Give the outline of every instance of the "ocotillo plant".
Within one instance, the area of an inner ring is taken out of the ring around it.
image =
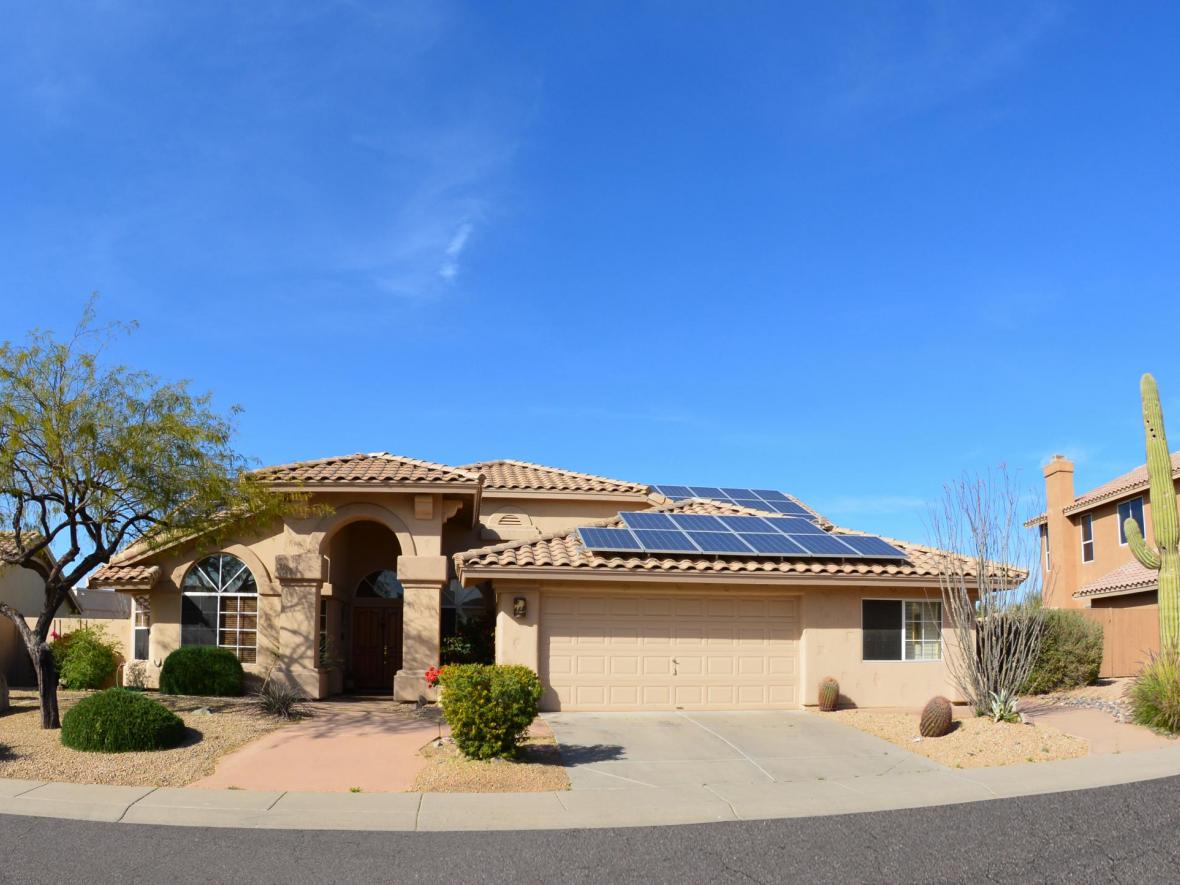
[[[1157,384],[1151,374],[1145,374],[1140,382],[1146,443],[1147,465],[1150,483],[1149,490],[1155,548],[1147,545],[1137,523],[1129,517],[1125,522],[1124,532],[1134,556],[1146,568],[1158,571],[1158,606],[1161,650],[1180,650],[1180,517],[1178,513],[1171,458],[1167,442]]]

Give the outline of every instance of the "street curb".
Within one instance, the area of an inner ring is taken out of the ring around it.
[[[269,829],[392,831],[531,830],[655,826],[726,821],[784,819],[927,807],[1090,789],[1180,775],[1180,746],[1160,749],[987,769],[939,770],[809,781],[714,784],[694,787],[605,789],[536,793],[322,793],[111,786],[0,779],[0,814],[157,825]]]

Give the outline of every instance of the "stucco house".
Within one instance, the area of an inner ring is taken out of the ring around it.
[[[1158,573],[1143,566],[1133,557],[1123,528],[1128,518],[1136,520],[1148,541],[1153,541],[1151,502],[1148,495],[1149,481],[1146,463],[1079,495],[1075,493],[1073,461],[1056,454],[1044,467],[1046,511],[1025,523],[1039,531],[1041,556],[1045,575],[1044,603],[1047,607],[1079,609],[1104,626],[1105,648],[1102,676],[1127,676],[1136,674],[1151,654],[1159,651]],[[1180,453],[1172,453],[1173,480],[1180,498]]]
[[[817,702],[817,682],[826,675],[839,679],[845,700],[862,706],[919,705],[935,694],[955,695],[946,665],[936,550],[901,542],[883,542],[836,526],[790,496],[774,491],[657,487],[510,460],[490,461],[455,467],[378,452],[299,462],[258,471],[267,483],[309,495],[317,515],[290,517],[212,550],[197,539],[165,549],[130,548],[93,576],[89,586],[113,589],[134,600],[127,641],[153,680],[167,654],[184,643],[215,644],[234,650],[248,670],[284,678],[314,698],[358,690],[391,693],[402,701],[431,696],[423,677],[440,659],[440,643],[449,635],[494,621],[496,661],[528,664],[543,678],[545,709],[610,710],[796,707]],[[709,529],[680,553],[601,549],[600,537],[637,539],[636,515]],[[810,548],[844,552],[808,553],[773,534],[791,521],[808,534]],[[724,533],[755,524],[768,548],[762,552]],[[745,552],[720,552],[708,543]]]
[[[112,639],[122,641],[128,614],[127,599],[119,594],[100,591],[80,591],[70,594],[57,614],[52,628],[60,634],[65,634],[82,625],[100,623]],[[35,623],[44,604],[44,581],[34,570],[0,564],[0,601],[9,604],[24,615],[31,627]],[[24,643],[16,627],[8,618],[0,616],[0,675],[12,686],[32,686],[36,684],[36,677]],[[0,550],[15,555],[11,534],[0,533]]]

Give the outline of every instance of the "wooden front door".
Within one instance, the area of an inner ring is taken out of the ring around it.
[[[370,607],[356,606],[353,612],[353,634],[352,671],[355,687],[359,690],[379,690],[391,692],[394,674],[401,667],[402,649],[402,607]]]

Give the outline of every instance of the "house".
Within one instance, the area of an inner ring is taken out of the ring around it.
[[[1157,573],[1142,566],[1132,554],[1123,529],[1127,518],[1135,519],[1151,542],[1151,506],[1148,497],[1149,480],[1145,464],[1080,495],[1074,495],[1074,464],[1062,455],[1055,455],[1045,467],[1046,511],[1025,524],[1039,530],[1044,580],[1044,604],[1051,608],[1080,609],[1104,626],[1106,648],[1102,676],[1132,676],[1151,653],[1159,651]],[[1172,454],[1173,480],[1180,478],[1180,453]]]
[[[88,592],[79,590],[68,597],[54,619],[53,629],[62,635],[91,622],[117,623],[120,627],[106,630],[113,638],[119,639],[124,632],[121,628],[128,616],[127,599],[119,594],[99,591]],[[34,570],[0,564],[0,601],[9,604],[24,615],[30,626],[34,625],[44,605],[44,581]],[[36,684],[36,677],[23,640],[16,627],[8,618],[0,616],[0,673],[11,686],[31,686]],[[11,534],[0,533],[0,551],[14,555],[13,538]]]
[[[378,452],[300,462],[262,469],[257,475],[277,489],[304,492],[318,506],[213,549],[196,539],[161,549],[130,547],[92,577],[90,586],[113,589],[133,599],[127,639],[152,682],[167,655],[182,644],[215,644],[232,650],[250,672],[276,674],[315,698],[342,692],[379,691],[406,701],[429,695],[424,673],[440,661],[440,643],[451,635],[494,627],[496,661],[532,666],[545,684],[545,709],[608,710],[796,707],[816,703],[819,679],[834,675],[848,702],[867,706],[919,705],[935,694],[955,695],[945,659],[938,551],[837,528],[798,500],[778,491],[645,485],[517,461],[487,461],[455,467]]]

